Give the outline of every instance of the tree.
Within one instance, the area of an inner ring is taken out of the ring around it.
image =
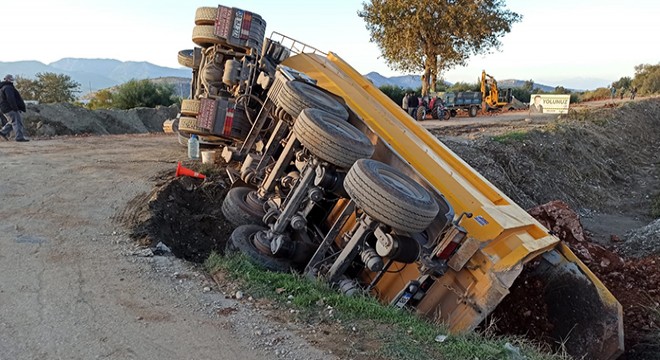
[[[400,87],[392,85],[382,85],[379,89],[386,95],[391,99],[398,105],[401,106],[403,97],[404,97],[405,93],[416,92],[412,89],[408,88],[409,89],[404,89]]]
[[[15,86],[20,93],[22,98],[25,100],[38,100],[38,96],[40,87],[37,81],[32,79],[17,76],[16,79]]]
[[[159,105],[168,106],[172,105],[175,101],[174,96],[174,86],[170,84],[157,84],[147,79],[143,80],[137,80],[133,79],[123,84],[118,87],[112,98],[113,107],[121,109],[129,109],[137,107],[155,107]]]
[[[95,93],[91,100],[87,105],[87,108],[94,110],[97,109],[107,109],[113,107],[113,94],[108,89],[104,89]]]
[[[532,92],[534,91],[535,83],[533,79],[532,79],[525,81],[522,87],[522,89],[527,91],[531,93]]]
[[[38,85],[36,100],[42,103],[56,103],[71,102],[76,99],[76,94],[79,92],[80,84],[72,80],[70,76],[62,74],[59,74],[48,72],[36,74],[36,81]]]
[[[480,83],[457,82],[456,82],[450,87],[449,87],[448,91],[455,92],[476,91],[480,91]]]
[[[643,95],[648,94],[652,94],[660,92],[660,64],[655,65],[645,64],[641,64],[636,66],[635,67],[635,76],[632,85],[638,88],[639,94]]]
[[[629,77],[621,77],[620,79],[612,83],[611,86],[615,88],[620,89],[626,90],[630,88],[632,84],[632,79]]]
[[[430,88],[435,88],[438,76],[442,71],[458,65],[464,65],[471,55],[486,53],[493,48],[497,49],[500,45],[499,38],[510,31],[512,24],[521,20],[521,15],[506,9],[504,0],[459,1],[455,0],[373,0],[363,4],[363,9],[357,13],[365,22],[373,42],[377,43],[388,65],[395,70],[406,72],[422,72],[422,92],[425,96]]]
[[[36,73],[36,79],[30,79],[21,77],[17,77],[16,82],[16,87],[20,92],[22,97],[26,100],[35,100],[44,103],[50,103],[71,102],[76,99],[76,94],[79,92],[80,84],[72,80],[70,76],[62,74],[58,74],[50,72]]]

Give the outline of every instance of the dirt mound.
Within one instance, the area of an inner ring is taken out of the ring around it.
[[[530,213],[567,244],[576,254],[598,277],[613,294],[622,305],[624,314],[624,328],[626,352],[623,359],[656,359],[660,357],[660,256],[651,256],[640,259],[624,259],[613,249],[609,249],[591,242],[583,230],[578,215],[564,203],[556,201],[531,209]],[[510,293],[491,316],[499,320],[497,326],[501,333],[525,335],[555,348],[559,345],[550,336],[554,329],[553,321],[549,317],[548,305],[544,300],[545,282],[533,275],[537,262],[530,262],[514,284]]]
[[[441,129],[435,132],[443,142],[521,206],[528,208],[557,199],[561,200],[578,209],[588,208],[609,213],[619,212],[647,217],[650,211],[650,199],[648,195],[657,193],[660,188],[659,169],[654,165],[660,163],[660,109],[659,98],[635,103],[629,103],[619,108],[579,113],[523,134],[517,133],[490,138],[481,138],[474,141],[458,141],[442,137]]]
[[[221,205],[228,188],[224,179],[209,177],[204,181],[186,177],[174,178],[167,176],[163,183],[157,186],[151,194],[139,196],[133,200],[116,220],[123,223],[132,230],[131,237],[146,245],[154,245],[161,241],[170,248],[175,256],[194,262],[204,262],[212,252],[224,253],[226,242],[231,234],[233,227],[225,219],[221,211]]]
[[[648,225],[641,228],[629,231],[624,237],[625,241],[620,245],[619,250],[620,252],[629,257],[643,257],[651,255],[660,255],[660,219],[658,219]]]
[[[98,135],[134,133],[162,132],[162,124],[164,120],[176,117],[178,110],[177,106],[150,108],[138,108],[127,110],[90,110],[68,103],[60,103],[58,104],[49,104],[29,105],[23,117],[27,134],[34,137],[65,135],[93,134]]]

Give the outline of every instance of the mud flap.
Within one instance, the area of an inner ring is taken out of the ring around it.
[[[548,307],[548,320],[553,324],[552,338],[559,343],[563,344],[569,354],[577,358],[596,359],[616,359],[624,350],[623,333],[623,314],[621,306],[614,297],[600,281],[571,251],[565,244],[561,243],[555,249],[542,255],[539,259],[541,263],[532,271],[532,276],[543,281],[544,285],[543,297]]]

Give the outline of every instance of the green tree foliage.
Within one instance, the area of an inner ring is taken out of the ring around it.
[[[656,65],[645,64],[641,64],[635,67],[635,76],[632,82],[633,86],[637,87],[639,95],[646,95],[658,93],[660,92],[660,63]]]
[[[516,88],[512,88],[512,93],[513,97],[514,97],[520,101],[527,103],[531,102],[530,98],[533,91],[524,86],[522,87]]]
[[[87,108],[94,110],[97,109],[107,109],[113,107],[113,95],[111,91],[105,89],[99,91],[95,93],[93,97],[87,105]]]
[[[413,90],[405,90],[399,87],[390,85],[384,85],[379,88],[379,89],[393,101],[398,105],[401,106],[402,102],[402,100],[406,92],[409,92]]]
[[[480,85],[479,83],[457,82],[456,82],[447,90],[450,92],[456,92],[475,91],[480,91]]]
[[[17,78],[16,87],[20,91],[23,98],[27,100],[36,100],[42,103],[56,103],[71,102],[76,99],[76,94],[80,92],[80,84],[73,80],[68,75],[46,72],[36,74],[36,79]]]
[[[612,83],[611,86],[619,90],[626,90],[632,87],[632,79],[629,77],[621,77],[620,79]]]
[[[389,66],[396,70],[406,72],[423,72],[422,81],[422,93],[426,95],[429,89],[435,89],[439,73],[456,65],[464,65],[471,55],[486,53],[493,48],[497,49],[500,45],[499,38],[510,31],[512,24],[521,20],[521,15],[506,9],[504,0],[468,1],[442,0],[372,0],[363,4],[363,9],[357,13],[365,21],[372,40],[378,45]]]
[[[113,107],[121,109],[129,109],[137,107],[155,107],[159,105],[167,106],[171,105],[176,101],[174,98],[174,87],[170,84],[157,84],[149,80],[136,80],[134,79],[119,86],[117,90],[112,97]]]
[[[15,85],[16,89],[20,92],[21,96],[24,100],[37,100],[39,91],[39,85],[36,80],[31,79],[17,76],[15,80]]]
[[[525,90],[530,93],[534,91],[535,83],[533,79],[531,79],[526,81],[525,81],[522,87],[523,90]]]

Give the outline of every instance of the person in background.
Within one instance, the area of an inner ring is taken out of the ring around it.
[[[409,93],[405,93],[405,94],[402,100],[402,109],[407,112],[408,112],[409,105]]]
[[[24,130],[22,118],[20,112],[25,112],[26,108],[25,104],[20,94],[15,88],[13,84],[15,78],[9,74],[4,77],[4,81],[0,83],[0,110],[8,122],[0,130],[0,136],[6,140],[9,140],[8,136],[12,130],[15,132],[15,140],[18,142],[25,142],[30,141],[24,137]]]
[[[636,86],[631,89],[631,94],[630,99],[633,100],[634,100],[635,97],[637,92],[637,88]]]
[[[419,99],[415,93],[411,93],[411,96],[409,97],[408,104],[408,112],[411,117],[415,118],[416,112],[419,105]]]

